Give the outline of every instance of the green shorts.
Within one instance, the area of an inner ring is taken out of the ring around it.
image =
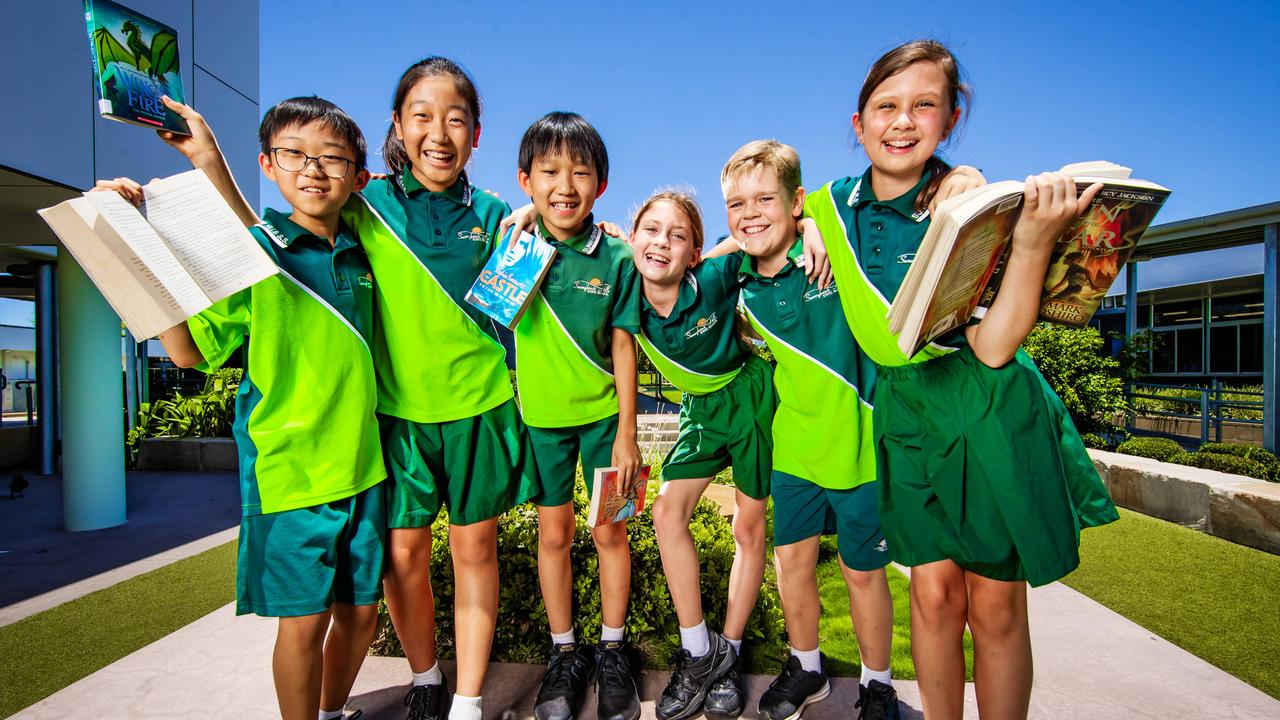
[[[847,567],[861,572],[884,568],[890,560],[877,509],[878,481],[867,482],[850,489],[829,489],[790,474],[774,470],[772,479],[774,546],[786,545],[824,534],[836,533],[840,558]]]
[[[431,526],[442,507],[447,507],[451,525],[466,525],[494,518],[532,497],[537,489],[531,444],[514,400],[509,400],[497,407],[473,417],[437,423],[419,423],[395,417],[381,416],[382,444],[389,479],[388,528],[414,528]]]
[[[1029,360],[1022,356],[998,369],[989,368],[965,348],[932,361],[900,367],[879,367],[874,402],[874,426],[881,491],[881,516],[894,560],[910,566],[946,559],[987,578],[1042,585],[1061,578],[1077,567],[1080,528],[1115,520],[1115,510],[1074,429],[1067,433],[1062,405]]]
[[[736,377],[723,388],[704,395],[683,394],[678,437],[662,464],[663,480],[671,480],[712,477],[725,468],[732,466],[735,486],[754,500],[769,496],[773,449],[772,426],[777,400],[772,378],[773,368],[762,359],[752,354]]]
[[[596,468],[612,466],[612,451],[618,428],[618,415],[582,425],[562,428],[547,428],[529,427],[528,432],[531,439],[541,490],[533,500],[538,506],[551,507],[562,505],[573,500],[576,468],[581,455],[584,479],[589,497],[592,491],[594,472]]]
[[[323,612],[336,602],[358,605],[369,605],[377,602],[381,586],[386,528],[385,496],[386,482],[380,483],[354,496],[316,506],[242,517],[237,560],[237,614],[254,614],[270,617],[304,616]]]

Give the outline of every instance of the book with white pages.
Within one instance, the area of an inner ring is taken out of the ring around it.
[[[137,208],[115,192],[90,192],[39,212],[137,340],[148,339],[202,311],[215,303],[280,271],[202,171],[194,170],[154,181],[143,187],[145,202]]]

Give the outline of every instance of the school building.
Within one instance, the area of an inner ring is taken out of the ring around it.
[[[7,87],[5,111],[0,119],[0,297],[32,300],[36,306],[32,343],[37,411],[36,466],[41,474],[61,470],[64,490],[64,526],[73,531],[110,527],[125,522],[124,426],[120,408],[134,406],[137,395],[121,386],[122,361],[131,386],[136,388],[138,343],[122,332],[121,322],[72,258],[57,249],[56,238],[35,212],[75,196],[99,178],[131,177],[142,182],[191,169],[184,159],[146,129],[98,118],[83,3],[70,0],[63,2],[22,2],[8,8],[0,49],[2,64],[23,77]],[[256,130],[259,118],[259,9],[257,0],[195,0],[179,3],[162,0],[121,0],[122,4],[173,27],[177,31],[182,79],[187,98],[210,122],[247,198],[258,196]]]

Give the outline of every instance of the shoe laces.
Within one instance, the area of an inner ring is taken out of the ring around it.
[[[799,681],[799,677],[801,668],[798,662],[789,661],[784,663],[781,671],[778,677],[772,682],[770,687],[784,694],[789,694],[792,689]]]
[[[435,696],[443,686],[436,684],[428,684],[412,686],[404,698],[404,703],[409,709],[405,720],[429,720],[431,708],[435,704]]]
[[[543,679],[542,686],[563,691],[571,690],[576,686],[581,687],[584,683],[587,667],[579,649],[568,651],[560,651],[552,654],[548,667]]]
[[[597,676],[604,687],[609,688],[624,686],[628,683],[632,682],[629,663],[620,648],[602,648],[597,652],[596,668]]]
[[[890,699],[889,692],[880,688],[889,686],[873,687],[860,686],[859,698],[855,703],[854,708],[859,710],[856,720],[888,720],[889,715],[886,706]]]
[[[676,693],[672,693],[683,700],[683,696],[691,695],[695,690],[694,682],[688,668],[693,661],[692,655],[686,650],[682,648],[675,653],[673,660],[673,670],[668,689],[674,689]]]

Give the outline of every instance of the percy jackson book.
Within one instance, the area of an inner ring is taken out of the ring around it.
[[[175,101],[185,103],[180,70],[177,36],[173,28],[109,0],[85,0],[85,15],[99,100],[99,112],[102,117],[127,123],[190,135],[186,122],[162,104],[161,95],[167,95]]]
[[[556,255],[556,249],[546,241],[513,227],[500,240],[497,247],[466,296],[466,300],[509,329],[514,330],[535,294],[542,279]]]
[[[647,486],[651,469],[650,465],[644,465],[639,468],[636,479],[630,489],[621,486],[617,467],[597,468],[594,472],[592,493],[587,522],[588,528],[596,528],[610,523],[624,522],[644,511]]]
[[[976,188],[940,203],[911,266],[888,314],[890,329],[898,335],[899,348],[910,357],[937,338],[969,322],[972,317],[982,317],[997,295],[1014,228],[1022,208],[1024,185],[1021,181],[1003,181]],[[1089,207],[1077,218],[1057,241],[1050,260],[1039,308],[1039,320],[1075,327],[1086,325],[1171,191],[1152,182],[1130,178],[1130,169],[1103,160],[1065,166],[1061,171],[1075,178],[1078,194],[1098,181],[1104,185]]]

